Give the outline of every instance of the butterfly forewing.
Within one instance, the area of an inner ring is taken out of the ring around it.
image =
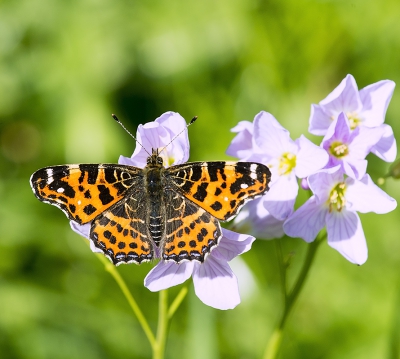
[[[84,224],[91,221],[107,209],[114,205],[124,197],[129,189],[140,183],[140,174],[142,169],[129,166],[106,164],[82,164],[78,165],[66,165],[43,168],[35,172],[31,177],[31,186],[35,194],[39,200],[56,206],[63,210],[70,219],[75,221],[80,224]]]
[[[211,249],[217,245],[222,235],[220,225],[218,220],[201,208],[190,201],[180,194],[170,190],[166,190],[164,196],[166,218],[165,235],[162,245],[163,260],[172,260],[176,262],[180,262],[184,260],[195,260],[203,262],[206,256],[210,253]]]
[[[263,194],[267,191],[271,176],[269,169],[264,165],[258,163],[246,162],[195,162],[174,166],[167,169],[167,175],[172,184],[176,186],[176,190],[218,219],[225,221],[234,217],[246,201],[254,198]]]

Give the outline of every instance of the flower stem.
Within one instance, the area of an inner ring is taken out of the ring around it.
[[[104,265],[106,271],[110,273],[117,283],[127,300],[130,306],[137,318],[154,352],[154,349],[157,345],[155,337],[147,321],[134,298],[123,279],[120,275],[116,268],[108,259],[101,255],[97,256]]]
[[[288,317],[303,287],[312,264],[318,247],[322,240],[326,235],[326,233],[307,246],[308,247],[306,257],[303,266],[293,287],[288,294],[284,287],[285,299],[285,303],[283,312],[278,325],[273,332],[265,350],[263,358],[266,359],[272,359],[277,358],[283,338],[283,331]],[[279,264],[283,268],[285,272],[280,276],[284,276],[281,279],[282,284],[286,284],[286,265]],[[278,251],[279,260],[283,261],[281,247]]]
[[[183,287],[182,288],[170,306],[168,312],[168,319],[171,319],[174,314],[182,302],[186,295],[187,295],[188,291],[187,286]]]
[[[153,359],[163,359],[164,355],[166,339],[168,324],[169,320],[168,313],[168,290],[161,290],[159,293],[159,311],[157,333],[156,340],[156,344],[153,350]]]

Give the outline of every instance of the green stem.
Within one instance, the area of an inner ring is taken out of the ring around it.
[[[174,314],[182,302],[186,295],[187,295],[188,291],[188,290],[186,286],[182,288],[170,306],[169,310],[168,311],[168,319],[171,319]]]
[[[157,332],[156,343],[155,347],[153,349],[153,359],[163,359],[164,357],[165,347],[167,332],[169,318],[168,315],[168,290],[161,290],[159,293],[159,312]]]
[[[281,284],[281,288],[283,297],[286,298],[287,291],[286,274],[287,265],[286,264],[283,257],[282,245],[282,241],[280,240],[274,240],[275,244],[277,256],[278,265]]]
[[[293,288],[288,295],[285,289],[285,303],[284,310],[278,325],[275,329],[267,345],[263,358],[266,359],[273,359],[277,358],[282,341],[284,328],[288,317],[303,287],[312,264],[318,247],[326,235],[324,234],[309,245],[304,263]],[[283,266],[285,272],[283,275],[286,279],[286,268],[287,267]],[[281,283],[286,284],[286,280],[285,278]]]
[[[321,239],[317,239],[309,245],[308,248],[305,261],[295,284],[293,288],[287,297],[284,313],[283,314],[279,326],[282,330],[287,318],[296,301],[301,290],[302,289],[310,269],[312,264],[318,247],[321,242]]]
[[[137,318],[144,332],[147,337],[154,352],[154,349],[157,345],[155,337],[147,321],[134,298],[133,297],[126,284],[122,277],[120,275],[115,266],[106,258],[102,254],[97,256],[104,265],[106,271],[110,273],[117,283],[127,300],[130,306]]]

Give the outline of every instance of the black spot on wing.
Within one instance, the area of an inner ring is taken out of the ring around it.
[[[217,211],[221,210],[223,206],[222,205],[219,201],[214,202],[210,207],[214,210]]]
[[[198,201],[203,202],[207,195],[207,191],[206,190],[208,186],[208,183],[204,182],[199,185],[198,185],[196,193],[194,193],[193,198],[197,199]]]
[[[86,172],[87,174],[87,183],[90,184],[95,184],[97,180],[98,176],[98,165],[82,164],[80,166],[79,164],[79,168],[82,172],[81,175],[79,179],[79,183],[82,183],[84,180]]]
[[[226,163],[224,162],[209,162],[207,166],[208,173],[210,177],[210,181],[212,182],[219,181],[220,179],[218,176],[219,173],[221,177],[224,180],[226,180],[226,175],[224,174],[224,170]]]
[[[243,189],[241,185],[245,185],[246,188],[250,186],[254,185],[254,180],[247,174],[242,174],[244,175],[240,178],[236,179],[236,181],[231,184],[230,188],[230,192],[233,194],[235,194]]]
[[[192,168],[192,174],[190,178],[191,181],[199,181],[201,179],[202,175],[202,169],[200,165],[194,165]]]
[[[184,183],[181,187],[182,190],[186,193],[190,192],[190,190],[193,186],[194,183],[190,181],[184,181]]]
[[[110,193],[109,188],[104,185],[97,185],[97,187],[100,193],[99,196],[99,198],[103,205],[105,205],[113,201],[114,199],[114,198]]]
[[[189,246],[193,248],[194,248],[198,245],[197,244],[195,240],[191,240],[189,243]]]
[[[89,204],[87,205],[83,208],[83,212],[88,215],[90,215],[94,213],[97,209],[93,205]]]
[[[89,190],[87,190],[86,192],[85,190],[84,196],[85,198],[90,199],[92,198]]]
[[[222,190],[218,187],[217,187],[214,194],[215,196],[219,196],[222,192]]]
[[[53,182],[49,184],[49,189],[53,191],[58,192],[59,189],[63,189],[63,192],[60,192],[65,196],[70,198],[74,198],[75,196],[75,190],[66,182],[61,179],[55,177]]]

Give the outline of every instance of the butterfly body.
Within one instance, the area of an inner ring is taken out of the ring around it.
[[[226,221],[234,217],[245,202],[262,195],[267,191],[270,180],[270,170],[262,164],[246,162],[192,162],[165,168],[157,150],[153,150],[147,161],[145,168],[115,164],[89,164],[54,166],[38,170],[31,177],[31,185],[34,193],[39,200],[57,206],[73,221],[81,225],[91,223],[89,239],[116,265],[123,263],[141,263],[159,257],[164,260],[178,262],[192,260],[203,262],[208,254],[217,246],[223,234],[218,220]]]

